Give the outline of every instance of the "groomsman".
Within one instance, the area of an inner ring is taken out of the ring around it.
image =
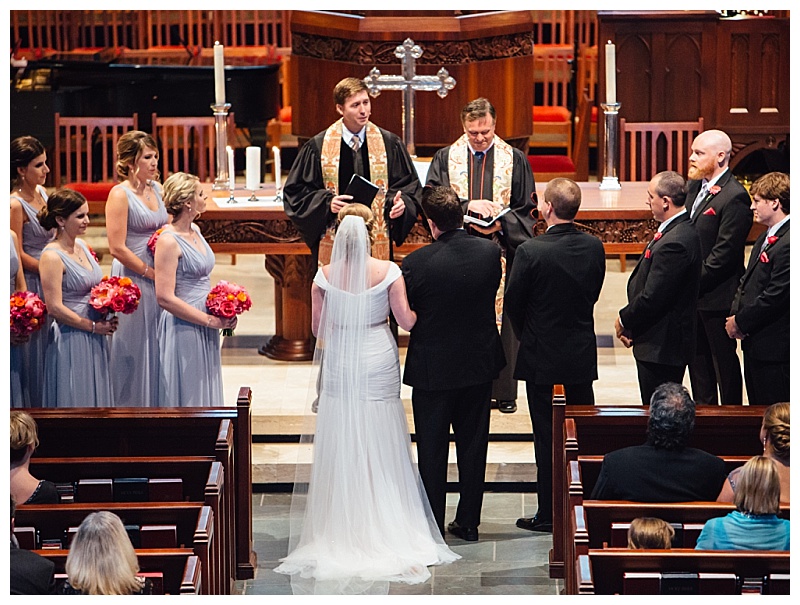
[[[676,172],[666,171],[655,175],[648,185],[647,200],[654,217],[660,224],[658,230],[640,258],[629,279],[627,289],[628,305],[621,309],[615,324],[616,336],[628,347],[632,346],[636,363],[642,403],[647,406],[655,389],[665,382],[681,383],[687,366],[694,353],[696,338],[696,308],[701,268],[700,242],[684,205],[686,197],[684,179]]]
[[[789,364],[790,348],[789,324],[790,268],[789,175],[772,171],[755,181],[750,189],[755,220],[768,228],[754,244],[747,268],[740,282],[725,328],[731,339],[741,339],[744,356],[744,374],[749,403],[753,405],[770,405],[777,402],[788,402],[790,398]]]
[[[709,130],[698,135],[692,144],[686,199],[692,222],[699,236],[703,261],[697,310],[698,322],[696,354],[689,367],[693,398],[697,404],[718,405],[717,386],[722,404],[742,405],[742,375],[735,342],[727,337],[725,322],[740,278],[744,271],[744,250],[746,239],[753,222],[749,196],[744,188],[734,177],[729,168],[732,144],[728,135],[719,130]]]

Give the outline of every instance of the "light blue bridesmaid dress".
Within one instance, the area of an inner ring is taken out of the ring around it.
[[[131,314],[118,314],[119,326],[111,338],[111,372],[116,407],[155,407],[158,401],[159,351],[157,332],[161,309],[157,302],[154,281],[143,277],[138,272],[128,269],[114,258],[111,272],[112,276],[129,277],[141,290],[141,298],[138,308]],[[149,266],[153,266],[153,256],[146,244],[153,232],[167,223],[167,214],[162,199],[160,186],[153,184],[159,206],[155,212],[151,210],[130,190],[123,187],[128,199],[128,209],[126,246]]]
[[[29,401],[27,389],[23,388],[22,375],[23,351],[23,345],[12,345],[10,347],[10,382],[11,404],[11,408],[25,407],[29,407]],[[13,240],[9,237],[10,245],[10,285],[9,294],[13,294],[16,290],[16,276],[21,263]]]
[[[44,385],[44,407],[109,407],[113,405],[113,397],[109,367],[109,345],[107,336],[53,322],[50,328],[46,355]],[[85,243],[77,239],[76,245],[80,245],[89,261],[90,267],[86,268],[71,258],[62,250],[55,248],[65,266],[65,272],[62,278],[62,303],[80,316],[96,321],[103,318],[89,305],[90,289],[101,281],[104,273],[89,252]]]
[[[219,330],[184,321],[164,310],[160,318],[158,332],[160,359],[159,407],[188,407],[223,406],[223,400]],[[215,264],[214,254],[197,227],[193,226],[203,242],[204,253],[200,252],[179,235],[171,231],[165,231],[161,236],[175,237],[182,253],[178,262],[175,284],[175,295],[193,307],[206,312],[205,302],[210,288],[210,274]]]

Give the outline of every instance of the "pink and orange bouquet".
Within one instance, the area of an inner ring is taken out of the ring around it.
[[[12,294],[10,298],[10,331],[12,336],[23,337],[31,334],[42,328],[45,323],[47,309],[45,304],[37,294],[29,291],[17,291]]]
[[[91,290],[89,303],[93,308],[106,315],[118,313],[130,314],[137,309],[141,296],[141,290],[130,278],[115,276],[111,277],[106,276]]]
[[[232,318],[250,309],[252,302],[250,297],[246,290],[241,286],[222,280],[207,294],[206,307],[212,315],[225,318]],[[233,330],[226,328],[223,332],[223,336],[233,336]]]
[[[166,224],[155,231],[150,237],[147,242],[147,246],[153,256],[155,255],[155,252],[157,241],[166,226]]]

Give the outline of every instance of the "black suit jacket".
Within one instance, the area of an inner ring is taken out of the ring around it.
[[[744,270],[744,249],[747,236],[753,224],[750,196],[728,169],[716,183],[722,189],[715,195],[708,195],[702,200],[692,220],[700,240],[703,263],[697,309],[711,311],[728,311]],[[701,180],[688,181],[686,204],[690,214],[702,184]]]
[[[605,455],[599,476],[591,495],[591,499],[612,500],[626,500],[650,502],[715,501],[726,478],[725,463],[720,458],[696,448],[686,448],[670,451],[649,445],[642,445],[620,449]]]
[[[701,269],[700,242],[687,214],[683,214],[667,225],[660,239],[652,241],[640,258],[628,281],[627,292],[629,304],[620,311],[620,318],[626,330],[632,334],[634,358],[640,361],[676,366],[688,364],[692,360],[696,345],[696,308]]]
[[[742,340],[742,350],[756,359],[767,361],[783,361],[788,363],[790,351],[789,318],[790,283],[790,220],[777,231],[778,241],[767,245],[762,254],[761,247],[766,237],[766,231],[755,242],[746,271],[742,278],[731,309],[731,314],[736,316],[736,322],[742,332],[748,335]]]
[[[54,566],[53,562],[31,551],[12,547],[10,555],[10,594],[15,595],[44,595],[55,594]]]
[[[602,242],[596,237],[580,231],[571,223],[553,225],[545,233],[518,246],[516,259],[507,284],[504,303],[504,313],[508,315],[520,344],[513,378],[541,384],[563,384],[586,383],[597,379],[597,353],[594,326],[594,306],[599,297],[605,274],[605,255]]]
[[[495,318],[495,298],[501,277],[500,247],[491,241],[471,236],[460,228],[443,234],[432,243],[408,255],[402,265],[410,305],[418,314],[417,322],[411,331],[404,371],[403,383],[425,390],[449,390],[485,383],[494,379],[505,365],[505,358]]]

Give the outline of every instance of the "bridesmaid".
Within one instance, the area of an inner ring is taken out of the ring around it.
[[[159,405],[163,407],[200,406],[223,406],[219,329],[236,327],[237,318],[225,319],[208,314],[204,305],[210,288],[210,274],[215,264],[214,254],[193,221],[206,207],[206,195],[197,177],[179,172],[170,176],[164,183],[164,199],[167,211],[172,217],[172,222],[159,237],[156,247],[155,262],[156,272],[155,285],[158,302],[164,310],[159,321],[158,336],[160,347]]]
[[[117,170],[121,183],[111,190],[105,209],[108,241],[110,252],[114,259],[112,263],[112,276],[127,276],[140,287],[142,294],[137,312],[119,317],[119,327],[111,341],[111,368],[115,405],[119,407],[140,406],[157,406],[159,349],[156,334],[161,310],[156,301],[154,281],[153,257],[146,245],[150,236],[168,220],[162,197],[161,186],[155,181],[158,177],[158,153],[155,141],[147,133],[140,131],[129,131],[120,138],[117,145]]]
[[[34,292],[44,299],[39,272],[39,259],[43,249],[55,234],[53,230],[44,229],[37,220],[37,213],[46,206],[47,196],[44,184],[50,171],[47,162],[47,156],[43,146],[35,137],[23,136],[13,140],[11,144],[11,180],[13,187],[10,198],[10,224],[20,243],[21,253],[20,257],[28,290]],[[49,324],[32,335],[27,343],[21,346],[22,368],[22,387],[28,394],[30,407],[42,407],[42,390],[47,333]]]
[[[109,349],[107,336],[116,330],[118,319],[102,320],[88,304],[91,288],[102,280],[103,272],[91,254],[87,245],[77,237],[85,233],[89,223],[89,206],[82,194],[68,189],[61,189],[52,194],[45,207],[39,214],[39,221],[45,229],[58,228],[55,240],[46,246],[41,256],[40,269],[48,312],[55,320],[50,327],[46,355],[44,385],[44,403],[46,407],[104,407],[114,405],[109,368]]]
[[[29,407],[29,400],[27,389],[23,387],[22,377],[23,345],[29,341],[29,336],[10,336],[10,371],[11,393],[11,407]],[[26,290],[26,285],[20,257],[21,251],[18,238],[15,232],[11,229],[10,234],[10,288],[9,293]]]

